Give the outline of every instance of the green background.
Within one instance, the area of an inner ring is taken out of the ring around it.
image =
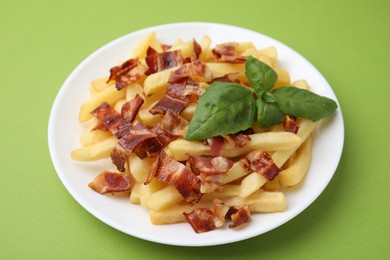
[[[205,258],[238,259],[242,257],[264,259],[390,259],[389,187],[390,175],[388,168],[389,146],[389,108],[390,34],[389,1],[258,1],[212,1],[208,0],[186,1],[82,1],[78,0],[58,1],[0,1],[0,73],[1,77],[0,112],[1,175],[0,194],[0,259],[132,259],[138,258],[159,259],[186,259]],[[232,244],[202,248],[189,248],[163,245],[141,240],[122,233],[106,225],[88,213],[71,197],[58,178],[50,159],[47,141],[47,129],[50,110],[56,95],[67,76],[86,56],[113,39],[136,30],[154,25],[184,21],[200,21],[232,24],[260,32],[282,41],[303,55],[319,69],[333,88],[340,102],[345,122],[345,144],[342,158],[334,177],[322,195],[308,208],[294,219],[274,230],[260,236]]]

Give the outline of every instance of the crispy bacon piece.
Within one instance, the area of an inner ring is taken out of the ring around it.
[[[168,95],[165,95],[162,99],[157,102],[149,111],[152,115],[159,114],[164,114],[167,110],[171,110],[179,114],[183,111],[188,104],[189,103],[180,99],[174,98]]]
[[[211,231],[217,228],[214,221],[214,214],[213,210],[209,209],[201,208],[197,208],[195,209],[189,213],[183,213],[187,222],[188,222],[196,233],[201,233]]]
[[[196,233],[201,233],[211,231],[222,226],[225,222],[225,216],[229,208],[222,201],[218,200],[213,200],[214,207],[213,209],[201,208],[197,208],[192,211],[188,213],[183,213],[188,223],[189,223]]]
[[[195,174],[199,174],[203,173],[207,175],[217,175],[226,173],[232,166],[234,162],[226,158],[218,156],[219,157],[210,156],[206,155],[196,156],[192,156],[188,154],[189,159],[188,160],[192,170]]]
[[[170,84],[167,89],[166,94],[174,98],[180,99],[184,101],[188,102],[191,96],[199,97],[203,94],[204,90],[204,85],[202,88],[201,85],[205,83],[197,82],[190,79],[192,78],[185,78],[177,82]]]
[[[224,138],[221,136],[216,136],[207,139],[207,143],[210,145],[211,151],[211,155],[214,156],[221,156],[223,150],[224,142]]]
[[[260,150],[256,150],[249,153],[243,158],[240,161],[241,164],[245,169],[250,170],[257,172],[262,175],[267,179],[269,180],[273,180],[278,174],[280,170],[273,161],[271,157],[267,152]]]
[[[91,113],[94,116],[99,120],[102,126],[99,127],[100,130],[103,126],[104,127],[113,133],[117,133],[119,126],[122,122],[121,121],[123,120],[121,114],[115,111],[115,109],[107,103],[104,102],[99,106],[94,109]]]
[[[153,165],[149,175],[145,183],[148,184],[151,180],[154,177],[167,184],[175,186],[178,191],[187,202],[192,205],[198,202],[202,195],[200,192],[200,182],[196,175],[192,172],[190,168],[177,161],[173,159],[169,156],[163,151],[161,151],[157,159]]]
[[[219,44],[212,50],[214,57],[217,61],[236,64],[243,63],[245,63],[246,59],[246,57],[244,56],[240,56],[235,54],[236,46],[237,48],[238,44],[234,42],[229,42],[227,43]]]
[[[245,146],[251,139],[248,135],[243,134],[239,133],[235,134],[233,134],[223,135],[223,138],[229,142],[233,147],[240,148]]]
[[[110,69],[110,76],[108,80],[108,81],[115,80],[116,82],[116,87],[119,91],[131,83],[136,81],[142,77],[145,73],[147,68],[137,59],[139,58],[133,58],[135,59],[130,59],[126,61],[121,65],[120,66],[116,66]]]
[[[146,58],[147,56],[158,55],[159,53],[159,52],[150,46],[149,46],[146,52]]]
[[[129,174],[121,174],[107,171],[103,171],[105,172],[100,173],[97,177],[88,184],[89,187],[97,192],[102,194],[120,192],[126,191],[130,190],[131,186],[131,179]]]
[[[174,83],[179,81],[185,78],[196,76],[198,76],[206,78],[212,78],[212,75],[207,66],[199,60],[196,60],[196,61],[189,63],[182,64],[180,68],[172,72],[169,78],[169,83]]]
[[[191,101],[191,96],[199,97],[203,92],[203,88],[199,87],[199,83],[195,82],[188,78],[186,78],[177,82],[170,84],[167,89],[165,96],[154,105],[149,111],[152,114],[165,114],[166,110],[171,110],[178,114],[180,114]]]
[[[157,138],[157,135],[148,129],[140,123],[138,123],[118,140],[118,144],[122,147],[127,154],[134,152],[142,159],[148,156],[154,156],[162,147],[160,143]]]
[[[101,105],[94,109],[91,113],[93,115],[98,119],[100,123],[96,129],[107,129],[113,133],[118,139],[120,138],[132,128],[132,125],[130,121],[124,120],[121,114],[115,111],[113,107],[106,103],[102,103]]]
[[[194,39],[193,39],[194,55],[194,61],[199,59],[199,57],[202,51],[202,49],[198,42]]]
[[[113,163],[121,173],[125,171],[125,164],[127,159],[125,151],[119,146],[117,145],[112,151],[110,155],[111,159]]]
[[[187,130],[189,122],[185,120],[185,119],[181,117],[176,113],[170,110],[168,110],[164,115],[161,120],[160,126],[161,130],[163,130],[171,135],[176,136],[183,136]]]
[[[297,133],[299,129],[299,125],[297,124],[296,117],[291,116],[287,115],[285,115],[283,124],[286,131],[291,132],[296,134]]]
[[[153,48],[149,47],[147,53],[147,57],[146,55],[145,60],[149,68],[146,74],[148,75],[183,64],[183,59],[181,55],[181,50],[167,51],[160,53],[159,53],[155,50]]]
[[[128,120],[126,121],[132,122],[135,118],[138,113],[140,108],[144,102],[143,98],[137,94],[136,94],[135,98],[130,101],[126,102],[122,107],[121,112],[123,119]]]
[[[232,224],[229,225],[229,228],[234,228],[239,226],[243,224],[251,221],[250,211],[248,206],[244,205],[246,206],[234,206],[230,207],[228,212],[226,215],[227,218],[232,220]]]
[[[194,173],[199,176],[201,182],[201,186],[200,190],[202,193],[221,192],[223,191],[223,186],[224,174],[233,166],[233,161],[227,159],[222,157],[204,156],[195,156],[188,155],[189,158],[187,162]]]

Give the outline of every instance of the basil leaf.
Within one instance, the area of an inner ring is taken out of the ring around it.
[[[337,108],[337,103],[331,99],[326,97],[320,96],[312,92],[294,87],[281,87],[276,89],[271,92],[273,94],[282,113],[285,114],[309,119],[313,121],[317,121],[328,116],[334,112]]]
[[[256,106],[252,91],[238,84],[220,82],[216,82],[207,87],[205,91],[199,100],[197,109],[195,112],[188,129],[184,137],[187,140],[203,140],[215,136],[235,133],[249,128],[256,122]]]
[[[262,91],[268,91],[272,89],[274,85],[277,81],[278,77],[275,71],[270,67],[266,64],[262,62],[251,56],[248,56],[245,65],[245,73],[248,80],[251,85],[255,90],[258,95]]]
[[[263,128],[267,128],[281,123],[283,122],[283,115],[279,108],[277,103],[274,102],[270,103],[265,101],[260,98],[259,97],[256,101],[258,115],[257,116],[259,122],[259,126]]]

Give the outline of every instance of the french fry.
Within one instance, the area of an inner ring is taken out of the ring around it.
[[[135,48],[134,48],[132,53],[130,57],[133,58],[139,57],[137,58],[142,59],[146,56],[147,47],[148,48],[154,40],[157,33],[153,32],[149,34],[142,38]]]
[[[210,44],[211,46],[211,38],[209,36],[205,35],[202,39],[199,44],[200,44],[202,51],[200,54],[200,55],[199,59],[203,61],[208,61],[206,60],[210,59],[211,53]]]
[[[281,185],[280,184],[279,176],[277,176],[271,181],[267,181],[262,187],[264,190],[269,191],[279,191]]]
[[[135,82],[133,82],[127,87],[126,94],[126,101],[130,101],[130,100],[134,99],[137,94],[143,98],[145,102],[145,97],[143,91],[143,89],[141,85]]]
[[[278,80],[275,84],[274,88],[276,88],[282,86],[287,86],[291,85],[290,80],[290,76],[288,72],[288,71],[285,70],[280,68],[274,68],[274,69],[278,76]]]
[[[301,89],[310,90],[310,87],[306,80],[297,80],[293,82],[292,85],[293,86],[294,86]]]
[[[149,184],[145,185],[142,183],[139,187],[140,201],[140,205],[143,207],[148,208],[148,200],[150,196],[151,195],[156,192],[160,190],[166,186],[165,184],[161,182],[156,178],[152,178],[151,182]]]
[[[172,72],[179,68],[179,66],[175,66],[177,67],[170,68],[150,75],[145,79],[144,84],[144,91],[145,95],[149,96],[150,95],[159,92],[163,92],[167,89],[168,83],[167,85],[171,72]]]
[[[251,212],[265,213],[278,212],[282,212],[286,210],[286,200],[285,196],[283,192],[271,192],[260,190],[251,195],[244,200],[244,204],[248,205]]]
[[[126,88],[123,89],[119,91],[116,89],[114,85],[112,85],[103,90],[97,94],[98,95],[93,96],[84,103],[82,105],[79,112],[79,121],[80,123],[85,122],[93,117],[91,113],[90,112],[100,105],[104,102],[105,102],[111,105],[115,104],[118,100],[125,98],[126,90]]]
[[[271,156],[275,164],[280,168],[284,165],[284,164],[289,158],[298,148],[307,138],[312,132],[315,126],[314,122],[308,119],[298,118],[297,122],[299,126],[299,131],[298,129],[297,135],[300,139],[298,145],[292,146],[292,148],[291,149],[275,151]]]
[[[213,207],[213,206],[212,202],[210,202],[198,203],[193,206],[188,205],[188,203],[184,202],[183,202],[171,206],[162,210],[158,211],[151,209],[149,211],[150,221],[151,219],[152,224],[158,225],[171,224],[175,223],[184,222],[185,220],[185,216],[184,218],[183,212],[189,213],[190,212],[196,208],[209,208]]]
[[[174,186],[169,185],[162,189],[150,195],[148,199],[148,207],[151,209],[158,211],[162,209],[166,208],[174,204],[183,200],[183,198],[181,195]]]
[[[225,184],[222,192],[215,192],[204,194],[201,199],[200,202],[211,202],[215,199],[223,199],[231,197],[238,196],[240,192],[240,185],[234,184]]]
[[[310,135],[297,151],[297,153],[294,159],[290,165],[279,173],[279,177],[281,186],[284,187],[293,186],[297,184],[303,179],[307,172],[310,166],[311,158],[311,153],[312,139]]]
[[[91,81],[91,87],[98,92],[99,92],[114,84],[114,81],[106,82],[108,81],[108,77],[100,77],[102,78],[98,78]]]
[[[229,144],[230,143],[225,142],[222,153],[222,156],[227,158],[236,157],[241,155],[246,154],[256,149],[261,149],[267,151],[288,150],[292,147],[298,146],[301,142],[300,138],[296,135],[292,133],[286,132],[267,132],[265,133],[261,133],[249,135],[251,139],[244,147],[240,148],[236,148]],[[184,139],[177,139],[169,144],[168,147],[172,153],[174,159],[179,161],[183,161],[188,158],[187,154],[190,154],[194,156],[207,155],[211,155],[211,150],[209,145],[205,145],[201,142],[197,141],[188,141]]]
[[[85,162],[89,161],[93,161],[109,157],[112,150],[115,146],[117,143],[117,139],[113,136],[102,141],[89,146],[76,149],[71,152],[71,157],[73,160]]]
[[[177,39],[175,42],[168,50],[169,51],[177,50],[179,48],[177,47],[181,45],[185,42],[181,39]]]
[[[93,118],[87,127],[84,129],[82,134],[79,140],[81,145],[85,147],[85,146],[89,146],[102,141],[112,136],[111,132],[107,131],[96,130],[92,130],[97,126],[98,122],[97,118]]]
[[[238,43],[238,45],[237,45],[235,50],[238,55],[243,55],[243,53],[249,49],[251,49],[256,50],[256,49],[253,43],[251,42],[240,42],[242,43]],[[244,56],[246,56],[245,54]]]
[[[277,51],[275,47],[273,46],[268,47],[263,49],[258,50],[258,52],[260,55],[264,55],[272,59],[277,59]]]
[[[225,184],[230,183],[245,176],[250,172],[244,168],[239,161],[238,161],[233,164],[233,165],[228,171],[225,176],[223,183]]]
[[[140,186],[143,184],[139,183],[135,183],[131,191],[129,199],[131,203],[136,204],[140,204]]]
[[[170,50],[180,50],[181,52],[182,57],[192,57],[193,55],[194,50],[194,46],[192,41],[188,41],[171,47]]]
[[[196,107],[197,109],[197,104],[193,103],[190,104],[184,109],[180,115],[185,119],[188,121],[191,121],[192,118],[194,113],[195,113]]]
[[[213,75],[213,77],[221,77],[227,74],[232,73],[239,73],[240,79],[245,80],[245,68],[243,64],[238,64],[220,63],[208,62],[206,64],[209,69]]]
[[[100,92],[98,91],[94,88],[91,86],[90,85],[89,91],[91,96],[94,96],[98,94]]]
[[[245,198],[261,188],[267,181],[265,177],[260,174],[256,172],[252,172],[243,179],[241,183],[239,197],[241,198]]]
[[[147,157],[143,159],[140,159],[135,153],[131,153],[129,156],[128,160],[129,168],[131,174],[137,183],[144,183],[149,174],[151,168],[152,160],[151,158]]]
[[[125,102],[126,104],[126,99],[123,99],[119,100],[115,103],[114,108],[114,110],[118,112],[119,113],[121,113],[122,107]]]

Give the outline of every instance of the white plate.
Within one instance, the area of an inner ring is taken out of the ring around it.
[[[302,184],[297,187],[286,192],[287,202],[287,211],[282,213],[258,214],[252,216],[252,222],[245,227],[238,230],[232,230],[225,228],[197,235],[188,224],[184,223],[171,225],[157,226],[150,223],[147,211],[140,206],[129,203],[127,198],[117,198],[110,196],[103,196],[92,191],[87,185],[94,177],[104,169],[113,169],[109,160],[104,160],[92,163],[81,163],[73,161],[70,157],[71,151],[79,146],[78,140],[82,132],[82,127],[78,122],[79,107],[89,96],[89,88],[90,80],[107,75],[110,68],[127,59],[132,50],[139,40],[150,32],[155,31],[159,40],[164,43],[171,44],[177,39],[190,40],[194,38],[200,41],[204,35],[208,35],[212,38],[213,44],[231,41],[244,42],[252,41],[258,48],[276,46],[281,66],[289,71],[292,80],[301,79],[306,79],[314,92],[331,98],[337,101],[336,96],[327,82],[317,69],[298,53],[285,45],[269,37],[256,32],[234,26],[210,23],[178,23],[158,26],[138,31],[119,38],[107,44],[90,55],[74,70],[64,83],[55,100],[50,116],[48,134],[49,148],[53,163],[59,177],[69,192],[86,210],[105,223],[120,231],[139,238],[165,244],[188,246],[201,246],[223,244],[242,240],[256,236],[271,230],[290,220],[301,212],[315,200],[325,188],[331,179],[336,169],[341,156],[344,139],[344,126],[340,107],[332,117],[325,120],[316,128],[313,149],[313,160],[307,176]]]

